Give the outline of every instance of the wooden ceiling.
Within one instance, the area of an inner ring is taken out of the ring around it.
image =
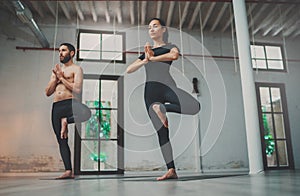
[[[9,0],[2,0],[0,3],[0,25],[2,26],[0,34],[9,37],[14,37],[23,36],[15,32],[16,28],[24,27],[24,23],[20,22],[18,15],[18,9],[14,3],[18,3],[26,8],[26,13],[31,15],[37,26],[42,27],[45,25],[56,25],[57,15],[60,24],[71,25],[79,21],[81,25],[86,24],[90,24],[100,25],[105,23],[110,24],[114,23],[131,26],[142,25],[147,25],[148,20],[154,17],[159,17],[166,21],[167,26],[176,28],[180,28],[184,31],[197,31],[201,30],[209,32],[223,32],[221,33],[231,32],[232,28],[233,16],[232,2],[228,0],[171,1],[39,1],[21,0],[17,1]],[[300,1],[296,0],[246,0],[249,29],[250,34],[254,36],[258,35],[263,37],[268,36],[272,37],[281,36],[289,38],[300,37]]]

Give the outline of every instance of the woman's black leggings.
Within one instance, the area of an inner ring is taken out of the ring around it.
[[[66,100],[61,101],[57,102],[54,102],[52,108],[52,124],[59,146],[61,156],[66,170],[72,170],[71,157],[70,149],[68,143],[68,138],[64,139],[61,139],[60,132],[61,134],[61,119],[63,118],[67,118],[68,125],[70,123],[79,122],[77,123],[83,122],[89,119],[91,115],[91,112],[89,108],[85,105],[81,103],[74,99],[68,99]]]
[[[200,103],[196,99],[186,92],[180,89],[175,86],[167,86],[161,83],[157,82],[147,82],[145,87],[145,91],[144,98],[148,113],[151,119],[153,125],[158,134],[159,143],[161,148],[162,154],[165,161],[168,169],[175,168],[173,157],[172,147],[170,143],[169,134],[169,129],[164,126],[161,121],[156,114],[153,109],[153,104],[160,104],[160,109],[163,113],[170,112],[193,115],[197,114],[200,110]]]

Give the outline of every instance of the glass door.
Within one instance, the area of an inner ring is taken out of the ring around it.
[[[77,130],[77,137],[75,137],[75,146],[79,146],[78,150],[74,149],[76,154],[74,167],[77,174],[121,174],[124,172],[123,167],[123,129],[122,131],[123,114],[122,110],[123,106],[123,101],[118,98],[122,96],[123,83],[121,77],[113,76],[107,76],[85,75],[84,78],[82,96],[82,102],[85,104],[91,109],[92,115],[90,119],[82,124],[80,131]]]
[[[267,169],[290,169],[294,168],[291,144],[289,125],[287,109],[287,105],[284,86],[283,84],[278,84],[256,83],[257,98],[258,104],[261,137],[263,154],[264,168]]]

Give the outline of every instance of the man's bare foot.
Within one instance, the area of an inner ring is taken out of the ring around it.
[[[60,176],[54,179],[74,179],[74,175],[73,175],[71,170],[66,170],[65,173],[64,173]]]
[[[161,121],[164,127],[168,128],[168,120],[165,114],[161,112],[160,107],[160,105],[159,104],[155,104],[151,107],[153,107],[153,109]]]
[[[162,176],[157,178],[158,182],[159,181],[170,179],[178,179],[178,177],[174,168],[172,168],[168,170],[167,173]]]
[[[66,118],[62,118],[61,121],[61,139],[65,139],[68,138],[68,128],[67,125],[68,127],[67,119]]]

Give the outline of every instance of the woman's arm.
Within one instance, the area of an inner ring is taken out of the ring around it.
[[[148,41],[144,47],[145,54],[145,58],[143,60],[139,59],[138,59],[132,63],[132,64],[127,67],[126,72],[128,73],[130,73],[134,72],[140,68],[144,65],[148,63],[149,59],[149,49],[150,51],[149,46],[150,48]],[[152,50],[152,53],[150,55],[154,52]]]
[[[155,61],[153,62],[164,61],[170,61],[177,60],[179,56],[179,52],[177,48],[175,47],[171,49],[170,52],[162,55],[156,56],[152,56],[154,55],[149,56],[149,61]]]
[[[144,60],[138,59],[132,63],[132,64],[127,67],[126,72],[128,73],[132,73],[139,69],[140,68],[148,62],[148,60],[146,57]]]
[[[177,60],[179,56],[179,52],[177,48],[175,47],[170,50],[170,52],[162,55],[156,56],[154,56],[154,52],[153,51],[149,46],[147,43],[145,46],[145,57],[143,60],[139,59],[138,59],[130,65],[127,67],[126,71],[127,73],[131,73],[134,72],[140,68],[144,65],[148,63],[148,61],[158,62],[159,61],[170,61]]]

